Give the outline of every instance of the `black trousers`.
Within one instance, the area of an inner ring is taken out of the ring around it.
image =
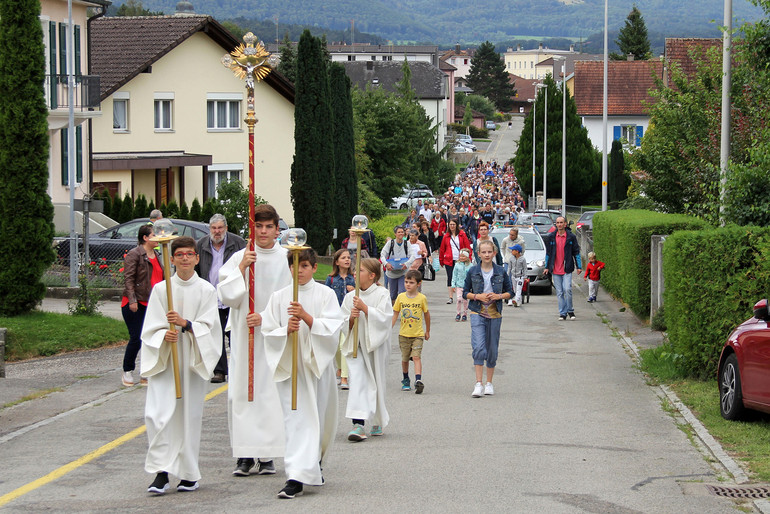
[[[124,355],[123,368],[124,371],[133,371],[135,368],[136,359],[141,347],[141,335],[143,323],[147,308],[146,306],[139,304],[136,312],[132,312],[128,304],[121,308],[123,318],[127,326],[129,334],[129,341],[126,347]]]
[[[230,331],[225,332],[225,328],[229,315],[229,308],[225,308],[223,309],[218,309],[222,332],[222,354],[217,364],[214,369],[214,373],[217,374],[228,375],[228,368],[225,338],[229,343]]]

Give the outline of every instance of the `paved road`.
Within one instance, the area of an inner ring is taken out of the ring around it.
[[[152,477],[143,471],[147,437],[141,432],[145,389],[119,387],[120,348],[11,365],[0,389],[21,381],[51,384],[64,381],[62,392],[0,411],[0,507],[13,511],[121,511],[176,510],[194,512],[315,509],[320,512],[400,511],[451,512],[511,511],[516,512],[724,512],[736,508],[732,501],[707,495],[703,482],[717,482],[725,473],[711,466],[677,426],[678,421],[663,409],[655,389],[648,386],[623,347],[597,313],[617,313],[618,304],[601,297],[597,304],[586,304],[583,290],[576,290],[577,321],[556,322],[555,296],[535,296],[522,309],[505,308],[495,396],[473,399],[470,395],[474,381],[469,341],[470,323],[454,323],[454,305],[444,304],[443,270],[436,282],[425,284],[433,319],[432,338],[424,350],[424,395],[401,392],[397,345],[393,344],[388,379],[388,404],[392,419],[383,437],[355,444],[344,439],[350,423],[341,417],[336,442],[324,471],[327,484],[289,503],[274,497],[284,482],[281,462],[278,476],[233,478],[226,418],[226,394],[217,394],[205,404],[201,456],[201,490],[190,494],[170,493],[158,499],[144,493]],[[33,487],[28,484],[71,463],[70,469]],[[89,461],[82,456],[111,444],[101,455]],[[620,331],[637,330],[632,323],[619,322]],[[17,430],[41,419],[43,423],[24,432]],[[340,392],[343,411],[347,393]],[[114,441],[127,434],[122,445]]]

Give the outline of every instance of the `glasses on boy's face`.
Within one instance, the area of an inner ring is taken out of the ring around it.
[[[196,257],[197,253],[193,251],[188,251],[190,252],[177,252],[173,254],[174,258],[178,259],[187,258],[191,258]]]

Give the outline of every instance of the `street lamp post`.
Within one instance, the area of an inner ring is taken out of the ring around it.
[[[541,85],[545,90],[544,95],[545,99],[544,110],[544,143],[543,166],[543,186],[544,208],[546,209],[548,208],[547,197],[547,107],[547,85]]]
[[[605,0],[604,11],[604,29],[603,84],[603,99],[602,118],[603,130],[602,163],[602,181],[601,185],[602,197],[602,211],[607,211],[607,197],[608,163],[607,159],[608,117],[608,0]]]
[[[532,200],[529,206],[536,205],[536,146],[535,142],[536,134],[535,128],[536,124],[536,100],[537,90],[536,88],[535,98],[529,100],[532,104]]]
[[[562,178],[561,184],[562,198],[562,216],[566,216],[566,88],[566,56],[553,56],[554,60],[562,61],[562,95],[563,99],[562,112]]]

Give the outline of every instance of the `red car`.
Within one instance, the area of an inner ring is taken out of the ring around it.
[[[725,419],[732,420],[739,419],[747,408],[770,414],[770,329],[767,324],[770,319],[767,299],[762,299],[754,305],[754,316],[741,324],[730,335],[722,351],[719,364],[718,379],[720,395],[720,406],[721,414]]]

